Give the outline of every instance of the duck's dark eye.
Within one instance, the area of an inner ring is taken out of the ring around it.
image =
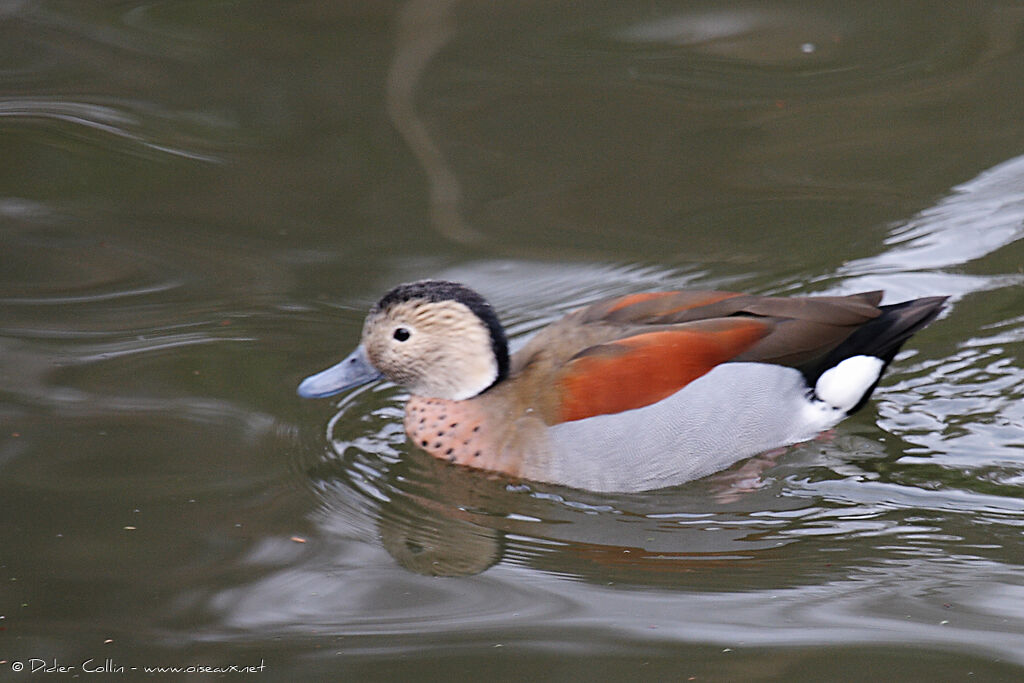
[[[393,337],[394,339],[400,342],[403,342],[409,339],[411,335],[410,334],[409,330],[403,327],[400,327],[394,330]]]

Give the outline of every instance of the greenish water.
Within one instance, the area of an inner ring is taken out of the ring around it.
[[[34,667],[74,667],[64,677],[109,665],[107,679],[143,677],[145,667],[259,667],[258,673],[195,671],[178,677],[271,680],[1020,680],[1024,666],[1024,17],[1024,3],[453,2],[117,2],[0,0],[0,672],[27,681]],[[607,294],[686,286],[794,294],[885,288],[891,301],[943,293],[953,298],[946,315],[910,342],[868,407],[826,437],[674,489],[618,497],[508,481],[443,465],[404,444],[399,391],[378,385],[332,401],[302,402],[293,392],[300,378],[341,357],[356,343],[365,309],[392,284],[426,276],[460,279],[490,298],[516,341],[576,305]]]

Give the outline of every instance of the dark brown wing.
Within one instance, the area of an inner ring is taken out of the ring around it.
[[[557,417],[564,421],[617,412],[645,406],[665,398],[719,364],[730,361],[766,362],[797,367],[814,366],[858,329],[880,315],[881,292],[869,292],[842,297],[766,297],[714,291],[708,292],[665,292],[636,294],[598,302],[570,316],[582,328],[601,328],[609,336],[578,352],[555,370]]]

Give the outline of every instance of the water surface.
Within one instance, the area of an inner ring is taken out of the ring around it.
[[[622,679],[721,680],[1018,680],[1024,671],[1024,189],[1024,5],[1012,2],[814,3],[462,3],[61,2],[0,2],[0,671],[37,659],[73,667],[109,658],[136,676],[147,666],[256,666],[280,680]],[[909,343],[867,408],[822,438],[679,487],[644,494],[601,495],[492,477],[440,464],[404,443],[399,389],[380,384],[331,401],[302,402],[293,393],[298,380],[342,356],[357,342],[364,310],[391,285],[428,275],[463,280],[491,299],[516,343],[571,308],[606,295],[677,286],[791,294],[887,289],[887,301],[948,293],[948,313]]]

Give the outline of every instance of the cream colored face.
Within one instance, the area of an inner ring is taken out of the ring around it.
[[[385,310],[371,313],[364,324],[362,342],[370,362],[390,380],[409,389],[413,394],[428,397],[461,400],[477,395],[492,384],[498,376],[498,366],[487,325],[464,304],[449,300],[436,302],[414,299],[394,304]]]

